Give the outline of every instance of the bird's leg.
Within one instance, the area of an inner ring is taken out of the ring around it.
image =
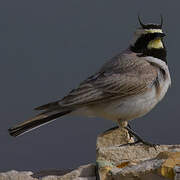
[[[119,128],[119,126],[115,126],[113,127],[108,129],[103,132],[104,133],[106,133],[110,131],[115,130]],[[127,126],[131,129],[132,129],[130,125],[128,124]],[[129,135],[132,137],[133,137],[131,134]]]
[[[129,133],[130,134],[133,136],[138,140],[133,143],[129,143],[126,145],[132,145],[136,144],[140,142],[148,146],[156,148],[156,145],[158,144],[153,144],[143,140],[138,134],[136,134],[134,130],[131,130],[133,129],[128,126],[124,127]]]
[[[132,130],[133,130],[129,123],[128,123],[127,127]],[[132,138],[135,137],[133,135],[129,133],[131,139]]]
[[[127,121],[123,121],[120,119],[119,118],[118,123],[120,128],[130,127],[128,128],[131,129],[132,129],[130,125]],[[130,134],[128,130],[128,132],[130,137],[130,139],[134,137],[131,133]]]
[[[136,133],[135,132],[128,123],[127,121],[122,121],[120,118],[118,121],[119,126],[127,130],[131,137],[135,137],[137,139],[136,141],[132,143],[129,143],[122,145],[119,146],[130,145],[134,145],[141,142],[142,143],[148,146],[156,148],[156,144],[153,144],[143,140],[140,136]]]
[[[132,128],[128,122],[127,128],[128,127],[129,129],[133,129]]]

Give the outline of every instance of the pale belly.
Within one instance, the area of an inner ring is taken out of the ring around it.
[[[163,88],[166,88],[161,92],[160,96],[157,97],[157,92],[155,87],[154,87],[149,91],[144,94],[119,100],[118,99],[107,103],[97,104],[99,105],[87,106],[83,107],[74,112],[73,115],[78,115],[92,117],[99,117],[115,121],[120,120],[124,121],[128,121],[142,116],[146,114],[153,109],[158,102],[163,98],[166,93],[169,86]]]
[[[156,90],[154,87],[152,90],[142,95],[137,96],[124,99],[125,100],[116,100],[110,103],[107,103],[100,106],[93,107],[93,111],[95,116],[101,117],[107,119],[109,119],[115,121],[119,120],[126,121],[134,119],[142,116],[149,112],[158,102],[157,98],[156,97]]]

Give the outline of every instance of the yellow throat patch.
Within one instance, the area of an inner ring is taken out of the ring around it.
[[[159,49],[164,48],[163,44],[161,40],[161,38],[156,38],[158,39],[155,39],[149,42],[147,48],[149,49],[156,48],[154,49]]]

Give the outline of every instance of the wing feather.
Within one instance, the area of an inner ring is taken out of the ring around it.
[[[118,64],[116,60],[114,64],[111,60],[111,64],[106,64],[100,71],[83,82],[80,85],[77,89],[74,89],[58,103],[63,106],[76,106],[80,105],[96,103],[100,103],[105,101],[109,101],[114,99],[119,98],[119,99],[144,93],[147,89],[152,87],[152,85],[156,78],[158,74],[156,68],[151,64],[144,60],[139,60],[133,59],[126,62],[121,61],[120,60]]]

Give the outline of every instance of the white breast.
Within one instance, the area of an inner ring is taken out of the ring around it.
[[[171,79],[169,71],[167,64],[163,61],[157,58],[151,57],[147,57],[147,61],[149,61],[149,62],[154,64],[156,66],[164,70],[165,74],[163,78],[162,76],[159,80],[160,85],[159,98],[158,96],[159,101],[164,97],[168,89],[171,84]]]

